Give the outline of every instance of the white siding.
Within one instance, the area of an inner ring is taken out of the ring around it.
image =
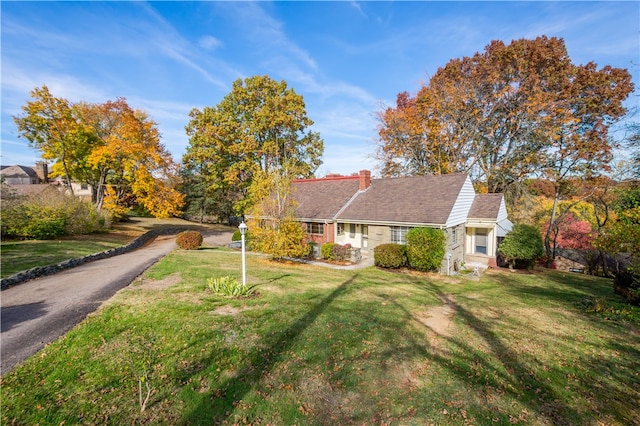
[[[468,175],[459,193],[446,224],[447,229],[466,222],[475,197],[475,191]]]
[[[501,201],[497,217],[496,222],[500,222],[508,219],[507,211],[504,196],[501,199]]]

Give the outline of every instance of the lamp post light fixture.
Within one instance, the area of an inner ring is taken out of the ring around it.
[[[246,275],[245,252],[245,234],[248,228],[244,221],[242,221],[240,225],[238,227],[240,231],[241,235],[241,245],[242,267],[242,283],[243,287],[246,286]]]

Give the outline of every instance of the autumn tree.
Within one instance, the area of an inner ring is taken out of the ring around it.
[[[136,202],[143,206],[155,217],[168,217],[178,214],[184,202],[184,196],[175,189],[178,183],[179,169],[172,159],[170,154],[161,143],[157,125],[145,112],[132,109],[122,97],[114,101],[108,101],[102,104],[83,106],[83,117],[90,125],[99,141],[87,160],[95,172],[94,179],[96,204],[101,206],[107,194],[109,198],[108,204],[114,206],[122,206],[130,193]]]
[[[323,142],[318,133],[308,130],[313,123],[307,116],[303,99],[283,81],[277,82],[265,75],[236,80],[230,93],[216,106],[190,111],[191,120],[185,128],[190,141],[182,162],[200,168],[212,190],[223,189],[242,194],[242,198],[235,206],[241,214],[250,204],[247,191],[258,172],[269,173],[282,169],[285,163],[292,177],[311,177],[322,162]]]
[[[69,191],[73,194],[71,183],[84,165],[84,161],[93,141],[92,136],[83,123],[79,116],[77,109],[66,99],[53,96],[46,85],[33,89],[30,93],[32,100],[27,102],[22,108],[23,114],[12,117],[18,129],[18,135],[28,140],[30,146],[40,151],[43,159],[55,162],[53,172],[63,176]]]
[[[598,236],[596,243],[599,249],[607,252],[616,257],[620,256],[626,258],[630,268],[634,270],[636,274],[640,275],[640,185],[638,182],[630,181],[621,185],[616,189],[617,199],[613,202],[611,208],[617,213],[617,218],[602,232]]]
[[[254,201],[249,213],[248,225],[251,230],[251,244],[254,249],[264,253],[270,254],[276,259],[281,259],[287,257],[302,257],[309,254],[309,248],[306,241],[307,235],[301,224],[296,219],[295,214],[297,207],[290,176],[286,168],[266,172],[261,170],[257,172],[250,188],[251,199]]]
[[[626,110],[623,103],[633,89],[630,74],[625,70],[606,66],[599,71],[594,63],[589,63],[583,66],[574,67],[569,80],[558,95],[554,104],[547,112],[550,116],[540,173],[554,184],[554,205],[552,209],[549,228],[545,236],[545,248],[550,255],[549,236],[556,220],[557,204],[562,198],[569,195],[567,182],[578,177],[589,178],[610,170],[609,163],[612,158],[613,144],[609,137],[609,128],[626,114]]]
[[[183,202],[183,196],[175,190],[178,176],[178,167],[173,161],[170,154],[161,143],[157,125],[145,112],[131,109],[124,98],[97,104],[81,102],[74,104],[65,99],[53,97],[47,87],[33,89],[31,93],[32,99],[23,108],[24,114],[14,118],[22,137],[27,138],[33,147],[41,151],[43,158],[54,162],[52,171],[65,177],[71,192],[71,181],[89,184],[92,188],[93,201],[100,210],[104,205],[105,195],[109,195],[108,204],[112,212],[124,213],[131,203],[138,203],[146,208],[156,217],[164,217],[177,214]],[[129,205],[122,203],[126,199]]]
[[[609,67],[598,70],[593,63],[578,67],[571,62],[562,39],[541,36],[533,40],[519,39],[506,46],[502,41],[492,41],[482,53],[453,60],[438,70],[414,97],[401,92],[394,108],[388,108],[379,115],[379,134],[378,155],[385,175],[463,172],[470,173],[474,179],[486,182],[489,192],[509,192],[515,187],[520,191],[524,178],[541,173],[555,180],[581,173],[588,166],[599,167],[609,159],[606,137],[609,126],[621,117],[624,110],[621,103],[632,90],[629,73],[625,70]]]

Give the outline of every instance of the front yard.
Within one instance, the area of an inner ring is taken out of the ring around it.
[[[486,272],[479,281],[422,274],[388,272],[372,268],[356,271],[341,271],[306,265],[274,263],[261,256],[247,256],[247,282],[258,285],[258,295],[247,299],[223,299],[206,290],[206,278],[240,274],[240,255],[233,250],[205,248],[197,251],[175,251],[68,334],[2,378],[2,424],[273,424],[359,424],[528,424],[539,425],[584,424],[629,425],[640,419],[640,335],[637,308],[601,309],[620,299],[613,295],[610,281],[581,275],[552,272],[518,274],[501,271]],[[152,391],[144,413],[140,410],[139,390],[145,397],[147,383]]]

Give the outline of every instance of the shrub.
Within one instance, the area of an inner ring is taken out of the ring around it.
[[[502,255],[509,264],[510,269],[517,265],[521,265],[527,268],[532,267],[536,259],[543,255],[544,251],[541,235],[537,228],[524,224],[515,224],[511,232],[509,232],[498,248],[498,252]]]
[[[272,255],[274,260],[278,260],[286,258],[301,258],[309,256],[310,248],[306,242],[307,236],[299,222],[286,218],[277,221],[261,223],[253,220],[248,223],[252,230],[250,241],[250,245],[252,249],[263,253]]]
[[[249,296],[255,293],[256,289],[255,286],[245,286],[240,283],[234,277],[229,276],[218,278],[209,278],[207,281],[207,287],[214,293],[218,295],[233,297]]]
[[[382,244],[375,247],[374,252],[374,262],[376,266],[387,268],[401,268],[407,264],[406,251],[406,246],[389,242],[388,244]]]
[[[176,240],[177,245],[182,249],[189,250],[197,250],[201,245],[203,241],[203,237],[201,233],[197,231],[183,231],[177,235]]]
[[[333,258],[333,260],[341,261],[346,260],[350,253],[350,250],[345,246],[338,244],[334,244],[331,249],[331,254]]]
[[[414,269],[421,271],[425,271],[438,270],[445,255],[445,246],[446,238],[443,230],[439,229],[422,227],[412,229],[406,234],[407,247],[406,251],[409,266]]]
[[[239,229],[236,229],[233,234],[232,237],[231,241],[241,241],[241,235],[242,235]],[[246,238],[246,233],[245,235],[245,240]]]
[[[321,248],[321,255],[323,259],[331,260],[335,260],[335,258],[333,252],[333,246],[335,246],[335,243],[329,242],[328,243],[324,243]]]
[[[2,227],[2,236],[12,238],[41,239],[51,239],[68,234],[86,234],[101,231],[106,227],[107,222],[104,215],[95,209],[95,205],[63,193],[54,188],[48,188],[43,191],[26,197],[12,199],[10,203],[3,203],[3,207],[0,211]]]
[[[614,278],[614,291],[622,296],[630,303],[637,306],[640,306],[640,274],[630,269],[626,269],[616,274]]]

